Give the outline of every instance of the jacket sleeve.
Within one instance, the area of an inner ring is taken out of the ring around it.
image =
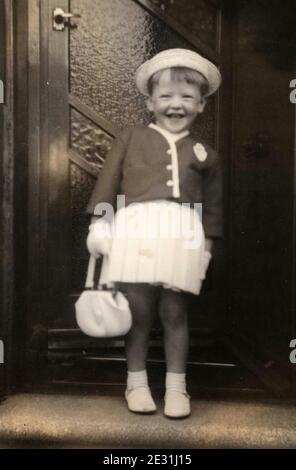
[[[96,209],[96,206],[101,203],[106,203],[112,206],[115,211],[116,196],[119,193],[122,176],[122,166],[126,151],[126,133],[122,132],[114,141],[110,151],[107,156],[97,180],[86,209],[86,213],[91,214],[99,215]]]
[[[222,174],[221,165],[216,152],[212,150],[212,157],[211,165],[207,168],[204,169],[203,180],[203,195],[202,216],[202,220],[206,238],[212,238],[221,237],[223,234],[223,227],[222,214],[223,210],[222,191]]]

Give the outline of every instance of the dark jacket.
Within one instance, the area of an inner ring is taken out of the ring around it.
[[[202,220],[206,237],[220,237],[222,233],[222,180],[219,160],[216,152],[208,145],[203,143],[207,155],[204,161],[200,161],[194,152],[194,147],[197,142],[189,135],[180,139],[176,144],[178,159],[179,180],[180,196],[176,198],[173,194],[171,184],[171,157],[169,153],[169,145],[166,139],[156,130],[150,127],[139,126],[128,128],[121,132],[114,142],[111,150],[104,164],[86,209],[87,213],[94,214],[95,206],[99,203],[105,202],[112,204],[115,209],[116,196],[124,193],[127,206],[131,203],[163,199],[175,201],[181,203],[202,203]]]

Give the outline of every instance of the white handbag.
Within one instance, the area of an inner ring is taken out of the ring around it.
[[[122,336],[126,335],[130,329],[132,324],[132,317],[128,301],[122,293],[118,291],[102,290],[94,289],[94,278],[96,263],[96,258],[91,255],[88,266],[87,277],[85,285],[86,290],[81,294],[75,305],[76,317],[77,323],[82,332],[89,336],[98,338]]]

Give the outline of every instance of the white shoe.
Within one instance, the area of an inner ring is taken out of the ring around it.
[[[128,405],[128,409],[133,412],[142,413],[150,413],[155,412],[157,408],[150,392],[150,388],[145,386],[140,386],[142,387],[138,387],[130,389],[126,389],[125,393],[125,397]]]
[[[164,398],[165,402],[164,414],[168,417],[173,418],[183,418],[189,416],[191,412],[190,405],[190,397],[186,392],[182,392],[174,390],[167,390]]]

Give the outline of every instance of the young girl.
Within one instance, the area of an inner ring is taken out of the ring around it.
[[[217,154],[211,147],[192,138],[189,131],[198,114],[203,112],[207,97],[219,88],[222,78],[216,66],[195,52],[183,49],[169,49],[161,52],[143,64],[136,72],[136,84],[140,92],[147,97],[147,107],[154,117],[153,122],[146,127],[140,126],[125,129],[117,138],[100,174],[87,208],[87,213],[101,215],[110,203],[116,212],[115,219],[109,224],[105,217],[93,217],[87,242],[90,253],[96,256],[105,254],[100,283],[124,283],[133,318],[133,325],[126,338],[127,384],[125,395],[129,409],[134,412],[149,413],[157,410],[147,380],[146,365],[149,337],[155,313],[159,313],[164,331],[164,341],[167,370],[164,414],[174,419],[190,415],[190,398],[187,394],[185,376],[188,347],[187,306],[188,293],[198,295],[211,257],[212,239],[221,236],[221,174]],[[116,210],[116,199],[118,195],[124,196],[126,204]],[[202,204],[202,217],[199,209]]]

